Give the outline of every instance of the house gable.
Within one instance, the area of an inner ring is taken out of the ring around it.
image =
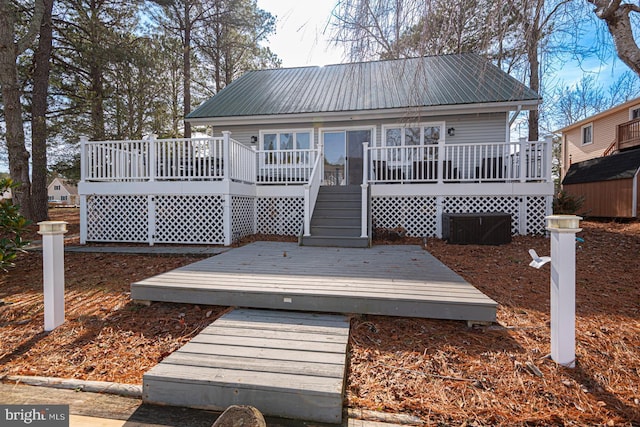
[[[52,201],[58,202],[59,201],[73,204],[77,203],[78,193],[78,189],[76,185],[73,185],[67,181],[57,177],[47,186],[47,192],[49,201],[54,202]]]
[[[569,168],[572,164],[602,156],[605,152],[616,140],[617,129],[618,125],[622,124],[632,119],[633,111],[640,108],[640,97],[632,100],[567,126],[557,131],[562,134],[562,171],[564,177],[568,172]],[[591,126],[591,143],[584,144],[583,129],[587,126]]]

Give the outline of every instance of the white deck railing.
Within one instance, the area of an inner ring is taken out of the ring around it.
[[[228,137],[229,148],[228,146],[229,157],[228,161],[230,166],[229,170],[223,169],[225,176],[230,176],[230,180],[253,184],[255,184],[256,180],[256,154],[255,149],[246,146]]]
[[[189,180],[229,180],[251,184],[309,184],[320,149],[256,150],[231,139],[228,131],[221,137],[157,140],[153,138],[130,141],[81,141],[81,170],[83,181],[156,181]],[[448,144],[383,147],[366,147],[364,155],[364,183],[374,184],[395,183],[439,183],[530,182],[551,182],[551,138],[544,141],[500,143]]]
[[[230,138],[226,131],[221,137],[166,139],[156,139],[152,137],[143,140],[125,141],[88,141],[84,137],[81,141],[81,167],[82,181],[147,181],[180,180],[221,180],[228,176],[233,180],[250,183],[255,183],[256,170],[255,153],[252,149]]]
[[[263,184],[286,184],[295,183],[304,184],[308,182],[313,170],[318,151],[317,149],[294,149],[282,150],[257,150],[257,160],[258,168],[256,182]]]
[[[322,164],[324,158],[320,149],[320,153],[316,158],[309,180],[308,184],[304,186],[304,213],[303,232],[304,236],[311,236],[311,220],[315,207],[322,179]]]
[[[451,144],[381,147],[368,147],[368,181],[372,183],[394,183],[501,182],[520,182],[547,181],[551,179],[550,157],[551,143],[550,139],[545,141],[477,144]]]

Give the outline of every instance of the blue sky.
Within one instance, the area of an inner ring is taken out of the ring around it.
[[[343,62],[343,53],[341,49],[330,45],[330,31],[326,26],[337,0],[258,0],[258,6],[277,16],[277,27],[276,34],[271,36],[268,43],[272,51],[276,53],[283,61],[282,67],[290,67],[325,65]],[[585,71],[597,74],[599,82],[606,86],[628,68],[613,55],[609,55],[609,59],[603,63],[599,58],[593,57],[581,62],[569,59],[558,67],[559,71],[551,79],[550,84],[555,85],[562,81],[566,85],[573,85],[582,78]],[[600,39],[610,43],[610,37],[607,33],[597,32],[595,28],[586,32],[581,43],[587,47],[592,47]],[[595,25],[603,25],[600,21]]]
[[[282,59],[282,67],[319,66],[343,62],[343,50],[338,46],[331,46],[328,22],[337,0],[258,0],[258,6],[277,16],[276,34],[269,37],[268,46]],[[585,50],[595,50],[595,46],[607,46],[598,55],[593,54],[580,61],[569,56],[556,60],[552,71],[544,75],[544,82],[546,92],[542,95],[548,100],[557,86],[570,87],[576,85],[587,74],[594,75],[598,83],[608,92],[608,87],[623,73],[630,69],[617,58],[612,48],[612,42],[603,22],[591,15],[586,17],[577,17],[578,23],[586,25],[579,41]],[[511,137],[526,136],[526,118],[524,114],[515,123]],[[554,123],[549,125],[555,128]]]
[[[277,25],[276,34],[270,37],[268,44],[271,50],[277,54],[283,61],[283,67],[290,67],[328,65],[342,62],[342,50],[330,46],[329,30],[325,28],[337,0],[258,0],[258,6],[276,16],[277,16]]]

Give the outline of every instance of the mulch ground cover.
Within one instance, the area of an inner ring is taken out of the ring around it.
[[[426,249],[499,304],[497,324],[469,327],[464,322],[375,316],[352,316],[346,405],[353,408],[411,414],[429,425],[579,425],[640,425],[640,223],[584,222],[577,251],[576,368],[559,367],[550,359],[549,288],[549,265],[537,270],[528,266],[530,247],[543,256],[549,253],[549,240],[543,237],[515,237],[511,244],[499,246],[450,245],[437,239],[427,239]],[[129,299],[129,283],[196,261],[198,257],[66,253],[65,261],[67,321],[51,333],[43,333],[42,266],[40,253],[23,254],[15,268],[0,276],[0,375],[32,375],[140,384],[143,373],[190,339],[229,308],[180,304],[155,303],[148,307],[136,304]],[[69,220],[70,235],[77,233],[77,210],[52,211],[52,218]],[[424,244],[422,239],[403,243]]]

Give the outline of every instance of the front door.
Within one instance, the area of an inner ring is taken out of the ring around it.
[[[372,134],[371,130],[353,130],[351,131],[329,131],[323,133],[324,155],[324,185],[361,185],[363,178],[363,142],[370,142]]]

